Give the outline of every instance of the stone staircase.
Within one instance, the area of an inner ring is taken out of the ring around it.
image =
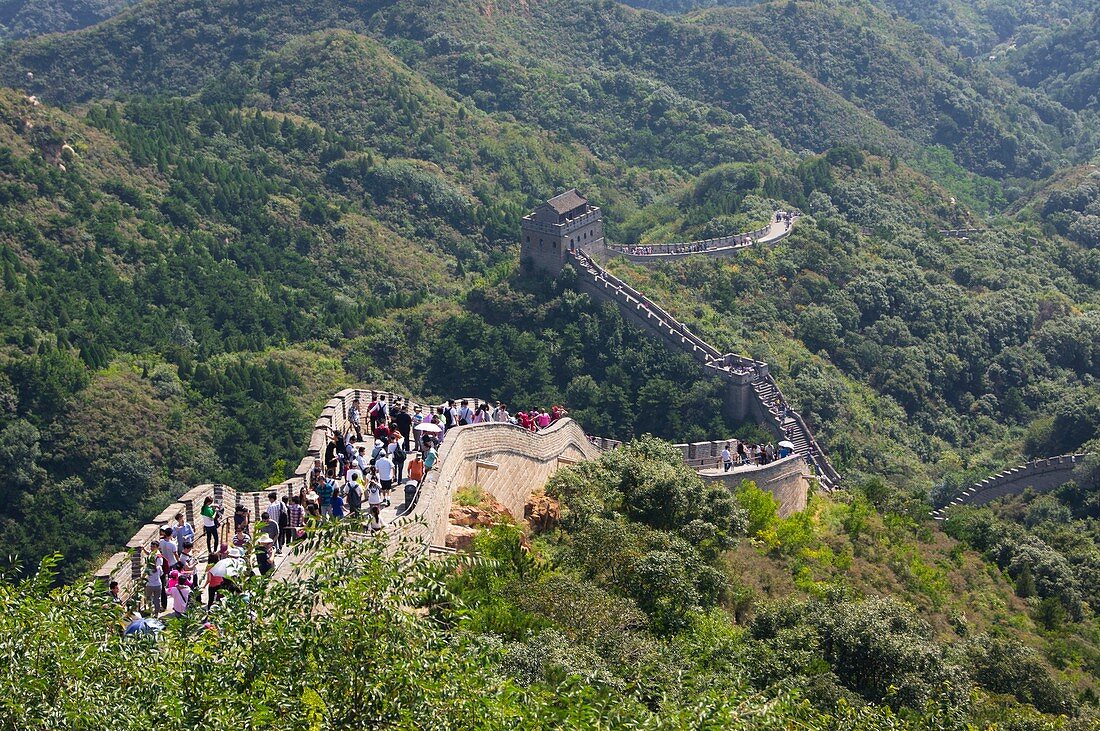
[[[773,431],[777,430],[794,445],[794,451],[805,458],[813,466],[823,486],[828,491],[839,487],[840,476],[831,464],[802,417],[793,408],[784,408],[779,404],[787,402],[771,375],[767,374],[754,381],[753,389],[763,409],[766,410],[774,424]]]
[[[700,362],[708,375],[723,377],[736,386],[749,389],[756,404],[751,410],[780,440],[789,439],[795,446],[795,451],[812,466],[822,486],[828,491],[840,487],[840,477],[820,448],[804,419],[790,407],[784,412],[779,404],[785,401],[766,363],[735,354],[720,354],[718,350],[695,335],[682,323],[643,294],[601,267],[584,250],[574,250],[571,260],[582,280],[583,290],[614,303],[633,321],[648,326],[672,347],[683,351]]]

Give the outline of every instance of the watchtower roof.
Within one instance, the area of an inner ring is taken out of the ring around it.
[[[582,206],[587,206],[587,199],[583,196],[574,188],[549,199],[546,203],[560,215],[566,214]]]

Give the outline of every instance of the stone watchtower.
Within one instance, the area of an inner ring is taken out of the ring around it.
[[[590,204],[575,188],[548,200],[522,219],[521,236],[521,267],[524,272],[542,271],[556,276],[562,269],[571,249],[581,249],[587,252],[603,247],[603,230],[601,209]]]

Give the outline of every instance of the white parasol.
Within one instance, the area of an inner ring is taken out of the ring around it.
[[[247,568],[245,561],[239,558],[228,558],[218,561],[210,570],[210,575],[224,578],[232,578],[245,572]]]

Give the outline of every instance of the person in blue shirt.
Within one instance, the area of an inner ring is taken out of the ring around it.
[[[332,517],[339,519],[345,517],[344,504],[344,500],[339,489],[333,491],[333,494],[331,500],[331,511]]]
[[[177,549],[181,551],[184,544],[194,544],[195,534],[194,528],[185,520],[184,512],[177,512],[174,517],[177,524],[173,527],[172,536],[176,543]]]
[[[322,519],[333,516],[332,497],[336,492],[336,482],[330,478],[323,481],[317,488],[319,507]]]

